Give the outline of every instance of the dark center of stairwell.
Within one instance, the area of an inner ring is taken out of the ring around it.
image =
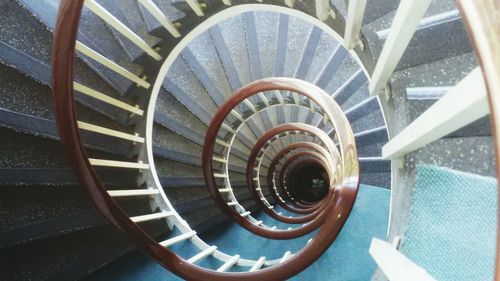
[[[317,202],[324,198],[328,192],[328,185],[329,179],[328,175],[322,166],[315,164],[311,164],[309,165],[303,166],[293,171],[290,176],[290,187],[296,196],[303,201],[312,203]]]

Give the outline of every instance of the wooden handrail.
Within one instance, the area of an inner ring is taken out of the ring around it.
[[[103,186],[89,161],[80,139],[73,98],[73,68],[76,37],[84,0],[61,0],[55,32],[52,64],[53,68],[52,82],[57,124],[68,160],[80,182],[89,192],[98,209],[108,221],[121,230],[139,248],[154,258],[161,264],[175,273],[190,280],[253,280],[257,279],[270,280],[279,280],[287,278],[301,270],[320,256],[334,239],[343,225],[351,209],[357,193],[358,179],[354,181],[347,178],[335,192],[335,197],[326,206],[322,213],[328,214],[320,228],[317,237],[298,254],[286,259],[283,263],[260,271],[249,273],[219,273],[189,264],[169,250],[165,249],[143,231],[119,208]],[[464,16],[468,32],[479,59],[488,90],[488,95],[497,155],[497,173],[500,174],[500,149],[498,124],[500,124],[500,41],[498,4],[492,0],[484,1],[458,0],[460,10]],[[353,158],[356,154],[355,148],[349,143],[342,149],[343,157],[349,160],[342,173],[348,177],[359,177],[359,169]],[[500,235],[498,235],[496,279],[500,281]],[[286,82],[280,81],[274,89],[292,90]],[[213,175],[214,171],[207,169]]]
[[[218,191],[217,185],[215,181],[212,159],[214,151],[215,139],[224,121],[234,108],[248,98],[261,92],[276,90],[282,90],[294,92],[305,96],[311,99],[327,112],[328,118],[332,121],[339,132],[345,132],[346,136],[340,137],[340,145],[343,150],[341,154],[345,157],[344,161],[348,163],[349,170],[343,172],[346,176],[352,173],[355,178],[359,177],[359,170],[357,160],[353,135],[348,122],[338,105],[334,103],[324,91],[310,83],[300,80],[289,78],[271,78],[260,80],[249,84],[236,92],[221,106],[219,110],[214,116],[209,126],[205,139],[202,161],[204,176],[209,192],[224,213],[246,229],[258,235],[273,239],[288,239],[307,233],[321,224],[323,217],[327,212],[322,212],[306,226],[286,231],[276,231],[259,227],[249,221],[227,205],[223,197]],[[298,128],[291,124],[288,124],[290,131]],[[331,145],[329,149],[331,154],[335,145]],[[253,181],[253,175],[249,178]]]
[[[269,191],[274,200],[281,206],[291,212],[301,214],[310,214],[303,217],[309,217],[312,213],[317,214],[320,204],[315,205],[315,206],[303,209],[297,209],[282,202],[274,190],[273,177],[274,179],[274,171],[277,165],[282,158],[291,151],[300,148],[306,148],[318,151],[320,151],[317,144],[305,142],[298,142],[289,145],[277,153],[272,160],[270,165],[268,169],[267,182]],[[321,200],[325,202],[325,199]]]
[[[335,200],[330,201],[324,213],[327,218],[316,235],[301,251],[278,264],[264,269],[252,272],[218,272],[199,267],[191,264],[163,246],[148,235],[127,216],[110,196],[99,179],[87,156],[80,138],[75,109],[73,86],[73,69],[75,54],[75,43],[84,0],[62,0],[60,4],[58,14],[54,37],[52,60],[52,86],[55,105],[55,112],[58,128],[68,161],[82,185],[88,192],[97,208],[108,221],[122,232],[134,245],[157,261],[161,265],[179,276],[188,280],[284,280],[298,273],[319,258],[335,239],[343,226],[353,206],[357,193],[359,182],[359,168],[355,145],[347,139],[353,139],[352,131],[346,131],[345,139],[341,139],[341,144],[344,161],[349,164],[344,166],[343,174],[345,177],[339,189],[335,190]],[[293,80],[287,81],[278,79],[273,81],[262,81],[255,93],[264,91],[269,86],[274,89],[305,91],[305,85]],[[256,84],[252,84],[242,90],[238,96],[253,95]],[[326,94],[317,98],[316,93],[311,96],[317,103],[322,104],[328,98]],[[215,137],[209,141],[209,147],[207,155],[212,154],[215,143]],[[348,122],[334,112],[329,116],[330,120],[340,120]],[[209,172],[213,177],[213,170],[211,166],[204,166],[204,173]]]
[[[296,224],[299,223],[304,223],[312,220],[320,214],[324,209],[331,197],[325,197],[325,198],[312,207],[310,205],[307,209],[309,212],[303,216],[297,217],[289,217],[281,215],[277,213],[273,210],[271,210],[261,203],[260,208],[265,211],[267,214],[276,219],[283,222]],[[256,199],[258,196],[255,190],[255,185],[251,180],[250,182],[247,176],[247,183],[253,194]],[[306,155],[311,156],[315,156],[309,151],[306,151],[298,153],[302,156]],[[321,162],[324,168],[327,169],[325,163]],[[301,146],[302,148],[306,148],[306,146]]]
[[[473,0],[457,0],[457,4],[465,24],[466,29],[482,71],[488,94],[490,117],[496,153],[496,161],[497,177],[500,176],[500,3],[495,0],[471,1]],[[497,248],[495,272],[495,280],[500,280],[500,209],[497,215]],[[499,183],[498,201],[500,203],[500,181]]]
[[[289,131],[298,131],[314,133],[310,126],[303,124],[285,124],[273,128],[264,134],[257,142],[254,146],[248,158],[246,171],[247,177],[247,185],[261,208],[270,216],[278,220],[289,223],[301,223],[311,219],[311,215],[301,217],[291,218],[280,215],[273,210],[271,210],[258,199],[260,197],[256,190],[255,182],[253,179],[253,172],[258,153],[264,146],[267,142],[277,135]],[[293,144],[284,149],[285,152],[277,154],[278,159],[273,161],[274,165],[272,171],[268,171],[268,176],[273,173],[276,164],[284,155],[292,150],[300,147],[318,150],[317,146],[309,143],[299,143],[297,144]],[[284,205],[275,194],[270,185],[268,185],[270,192],[277,203],[281,205]],[[320,207],[311,207],[307,209],[307,213],[311,213],[315,216],[319,213],[314,211]],[[327,151],[326,150],[317,152],[323,153]]]
[[[305,208],[305,209],[300,208],[296,208],[287,204],[283,203],[277,195],[274,190],[273,177],[275,169],[279,162],[282,158],[282,156],[286,154],[291,150],[295,149],[294,146],[300,146],[300,143],[294,143],[281,151],[273,158],[270,165],[269,164],[267,180],[268,188],[271,194],[277,203],[284,208],[289,211],[294,213],[303,214],[309,214],[316,211],[318,207]]]

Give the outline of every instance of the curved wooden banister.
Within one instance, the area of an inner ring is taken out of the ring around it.
[[[281,159],[283,155],[287,154],[289,151],[301,146],[301,143],[295,143],[279,152],[273,159],[270,165],[268,170],[267,183],[269,191],[275,201],[281,206],[287,210],[294,213],[301,214],[309,214],[316,211],[318,207],[314,207],[303,209],[294,207],[289,205],[282,202],[273,189],[274,185],[273,177],[276,167]]]
[[[339,133],[345,133],[345,136],[340,136],[340,145],[342,149],[341,153],[344,158],[344,163],[350,163],[346,166],[353,169],[339,172],[345,176],[352,174],[354,178],[359,178],[359,173],[356,150],[354,142],[354,138],[347,119],[343,114],[339,106],[333,102],[325,92],[319,88],[307,82],[290,78],[270,78],[253,82],[242,88],[235,93],[221,106],[219,110],[214,116],[208,128],[203,149],[203,155],[202,159],[204,176],[209,192],[224,213],[246,229],[256,234],[267,238],[276,239],[290,239],[308,233],[321,225],[327,212],[322,212],[309,223],[299,228],[283,231],[277,231],[264,228],[258,226],[249,221],[227,205],[224,199],[218,190],[214,175],[214,170],[212,160],[216,137],[226,118],[231,112],[235,108],[243,101],[261,92],[276,90],[281,90],[294,92],[307,97],[319,105],[326,113]],[[302,127],[294,124],[287,124],[283,127],[288,131],[298,130]],[[330,143],[326,143],[330,154],[334,155],[335,147],[330,138]],[[336,181],[331,184],[339,184]]]
[[[291,217],[283,216],[278,214],[272,210],[270,210],[263,205],[261,205],[261,208],[272,217],[280,221],[297,224],[300,223],[304,223],[312,220],[325,210],[324,209],[331,197],[326,196],[323,200],[316,205],[314,205],[314,208],[310,207],[307,209],[312,211],[304,216],[296,217]],[[315,157],[317,155],[312,151],[301,151],[291,157],[292,161],[304,156],[311,156]],[[247,180],[247,185],[249,182],[249,187],[252,188],[254,194],[257,199],[258,197],[255,191],[255,187],[252,183]],[[319,163],[323,166],[323,168],[327,169],[325,163],[321,160],[318,159]],[[281,198],[286,197],[285,192]],[[332,191],[329,195],[333,195]],[[287,165],[285,162],[285,168]],[[294,199],[288,198],[290,200]]]
[[[52,60],[52,86],[55,103],[55,112],[58,128],[68,161],[83,187],[87,190],[98,210],[112,225],[121,230],[128,239],[139,249],[154,259],[164,267],[181,277],[190,280],[284,280],[300,272],[321,256],[335,239],[347,219],[356,198],[359,182],[359,169],[353,134],[349,127],[339,123],[347,122],[340,109],[327,104],[329,119],[338,121],[337,131],[347,133],[340,140],[344,165],[342,181],[336,183],[337,189],[331,189],[332,197],[325,206],[323,212],[309,224],[312,229],[320,228],[314,238],[300,251],[281,263],[253,272],[219,272],[194,265],[185,260],[153,239],[128,217],[121,209],[103,186],[89,160],[82,143],[76,117],[73,87],[73,69],[75,54],[75,45],[80,17],[82,11],[84,0],[62,0],[60,4],[54,38]],[[235,96],[242,99],[269,88],[295,91],[308,95],[306,89],[309,85],[293,79],[276,79],[260,81],[243,88]],[[329,97],[324,93],[318,95],[318,89],[313,88],[313,93],[309,97],[320,105],[327,103]],[[208,150],[204,152],[204,161],[212,155],[215,143],[215,137],[208,140]],[[205,173],[213,177],[213,170],[211,164],[203,167]],[[289,232],[299,236],[305,230],[293,231]],[[208,187],[215,191],[215,182],[211,182]],[[280,233],[273,238],[280,239]],[[155,113],[147,111],[148,115]]]
[[[273,176],[275,168],[278,163],[285,155],[294,150],[300,148],[305,148],[315,150],[319,152],[323,152],[320,146],[314,143],[304,142],[298,142],[289,145],[277,153],[274,157],[269,167],[268,172],[267,181],[268,185],[268,189],[271,195],[276,202],[285,208],[291,207],[282,202],[274,190],[273,181]],[[298,213],[307,214],[297,218],[301,218],[308,219],[318,214],[319,207],[313,207],[306,209],[298,209],[298,211],[303,211]],[[294,212],[295,209],[290,208],[289,211]],[[295,219],[295,218],[291,218],[285,217],[288,219]],[[326,200],[324,198],[321,203],[322,203]],[[293,223],[292,221],[288,223]]]
[[[342,122],[336,124],[335,129],[340,137],[342,160],[340,175],[326,200],[320,203],[308,203],[288,199],[298,207],[291,210],[308,212],[302,217],[311,217],[310,223],[305,227],[289,231],[271,231],[255,225],[242,218],[236,218],[237,222],[251,228],[253,233],[276,239],[285,239],[306,233],[312,229],[320,228],[313,240],[294,256],[280,264],[256,272],[236,273],[222,273],[192,265],[150,237],[126,215],[111,197],[100,181],[90,162],[81,142],[74,104],[73,81],[73,69],[77,31],[84,0],[61,0],[55,32],[52,62],[52,82],[57,125],[68,160],[78,179],[89,193],[97,208],[109,222],[119,229],[140,249],[152,257],[163,266],[178,275],[189,280],[283,280],[299,272],[317,259],[334,240],[345,222],[356,197],[359,181],[359,170],[355,145],[353,139],[352,131]],[[465,20],[467,29],[482,68],[488,91],[491,116],[496,149],[497,172],[500,176],[500,154],[499,129],[500,119],[500,11],[498,1],[492,0],[480,1],[458,0],[460,10]],[[259,81],[243,88],[234,95],[241,100],[268,90],[279,90],[299,92],[320,105],[328,104],[324,95],[308,95],[309,90],[316,91],[315,87],[307,88],[305,83],[292,79],[275,78]],[[216,187],[213,181],[214,171],[210,159],[217,131],[209,131],[213,139],[207,139],[207,158],[204,151],[204,173],[211,195],[218,199]],[[500,231],[498,232],[496,278],[500,281]],[[344,121],[333,106],[327,111],[329,120]],[[293,162],[289,159],[280,172],[280,179],[278,184],[282,184],[287,172],[287,166]],[[325,164],[317,154],[304,152],[301,156],[313,155],[317,158],[303,161]],[[227,205],[220,206],[223,211],[232,216]],[[224,106],[234,108],[235,105],[229,102],[220,109],[224,112]],[[220,127],[217,117],[213,123]],[[222,120],[227,116],[222,113]],[[294,160],[301,158],[297,156]]]
[[[496,156],[496,165],[497,177],[500,176],[500,2],[495,0],[474,1],[468,0],[457,0],[457,5],[463,18],[468,35],[477,57],[483,74],[488,94],[490,117],[495,146]],[[497,248],[495,272],[495,280],[500,280],[500,209],[497,216]],[[498,202],[500,202],[500,181],[499,183]]]
[[[321,205],[313,206],[308,206],[307,212],[312,214],[301,217],[291,218],[277,214],[275,211],[268,208],[259,200],[260,197],[256,190],[255,182],[253,179],[253,172],[259,151],[263,148],[265,144],[275,136],[288,131],[298,131],[312,133],[318,133],[318,129],[309,125],[301,124],[285,124],[273,128],[264,134],[257,142],[254,146],[247,162],[247,185],[260,207],[270,216],[278,220],[289,223],[302,223],[311,219],[311,218],[319,213],[317,210]],[[272,162],[273,171],[268,171],[268,175],[272,174],[277,163],[281,157],[292,150],[299,147],[310,148],[317,150],[321,153],[327,153],[325,148],[322,150],[312,144],[303,143],[299,146],[292,144],[286,152],[278,154],[279,159]],[[277,202],[281,202],[272,189],[271,185],[268,185],[272,195]],[[335,167],[333,160],[329,160],[331,168]],[[328,138],[325,133],[323,139]],[[277,162],[276,163],[273,167],[273,162]],[[328,155],[324,156],[328,158]]]

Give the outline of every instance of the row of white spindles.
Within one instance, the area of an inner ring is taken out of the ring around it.
[[[383,158],[395,159],[424,146],[488,114],[486,92],[480,71],[476,69],[444,97],[383,147]],[[370,80],[369,90],[372,95],[378,95],[383,92],[389,79],[396,68],[431,0],[401,1],[387,38]],[[141,38],[122,23],[94,0],[86,0],[86,6],[107,23],[114,28],[155,60],[162,60],[161,56]],[[364,47],[360,35],[366,0],[349,0],[344,43],[347,48]],[[150,84],[142,78],[134,74],[81,43],[77,42],[76,50],[145,88],[149,88]],[[136,106],[127,104],[75,82],[75,90],[135,114],[143,115],[143,111]],[[79,121],[78,125],[82,129],[140,143],[144,142],[144,138],[134,134],[125,133]],[[138,0],[145,8],[154,17],[175,37],[181,36],[176,27],[151,0]],[[97,166],[142,169],[149,169],[149,164],[98,159],[89,159],[92,165]],[[146,189],[142,190],[124,190],[108,191],[112,197],[132,196],[146,196],[158,194],[157,190]],[[328,0],[315,0],[317,17],[324,22],[331,14]],[[131,217],[134,222],[142,222],[171,216],[170,211]],[[192,231],[162,242],[165,247],[193,237],[197,234]],[[187,261],[193,263],[216,252],[217,247],[211,246]],[[238,262],[240,255],[235,255],[226,261],[217,271],[224,272]],[[198,16],[203,16],[202,6],[197,0],[185,0]],[[266,261],[262,256],[254,265],[250,271],[258,270]],[[295,0],[284,0],[289,7],[295,6]],[[288,259],[293,254],[286,252],[281,261]],[[215,161],[227,163],[226,159],[213,157]],[[226,178],[225,174],[216,174],[215,177]],[[232,133],[236,133],[228,126],[223,127]],[[220,145],[229,146],[226,142],[218,141]],[[230,5],[230,0],[223,0],[224,4]],[[241,216],[248,216],[251,212],[244,212]],[[252,104],[251,109],[257,111]]]

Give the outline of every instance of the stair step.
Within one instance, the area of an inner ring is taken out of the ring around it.
[[[16,50],[2,42],[0,42],[0,48],[2,55],[1,59],[5,64],[13,66],[20,71],[31,77],[35,80],[45,85],[50,85],[50,76],[51,70],[50,65],[44,63],[27,55]],[[106,115],[120,123],[124,123],[128,119],[127,114],[118,110],[112,106],[103,102],[97,102],[93,99],[88,97],[83,97],[76,95],[76,100],[84,105]],[[103,84],[101,82],[97,81],[95,75],[90,74],[86,74],[85,79],[79,79],[80,76],[77,73],[76,80],[81,81],[86,81],[95,85]],[[100,86],[103,91],[112,92],[112,90],[105,86]],[[30,85],[33,85],[33,82],[26,82]],[[20,75],[18,79],[22,79]]]
[[[333,93],[332,96],[339,105],[342,105],[360,89],[364,85],[368,82],[365,74],[362,69],[357,70],[348,80],[344,82],[344,84]]]
[[[398,65],[397,69],[402,69],[431,62],[442,59],[467,53],[472,51],[469,41],[458,10],[452,10],[425,18],[421,20],[414,35],[411,40],[401,60]],[[388,30],[383,30],[376,33],[382,42],[388,35]]]
[[[389,160],[385,160],[380,157],[360,157],[359,159],[360,169],[362,174],[364,173],[385,172],[390,172],[391,170],[391,161]]]
[[[377,127],[369,130],[354,134],[357,146],[359,147],[371,145],[376,143],[385,142],[388,140],[387,134],[387,130],[385,126],[380,126],[382,127]]]
[[[23,6],[15,2],[11,2],[5,9],[10,12],[5,15],[4,19],[14,22],[19,21],[19,17],[23,18],[23,24],[16,25],[15,29],[11,30],[4,29],[8,41],[0,40],[4,42],[23,42],[18,40],[8,40],[8,38],[16,38],[17,34],[21,34],[32,39],[29,44],[16,45],[16,44],[10,46],[18,51],[17,56],[10,56],[10,59],[18,60],[15,64],[3,61],[10,65],[15,65],[21,71],[47,85],[50,85],[50,76],[48,76],[51,72],[45,70],[50,69],[50,58],[52,43],[52,34],[46,29],[51,27],[49,25],[54,23],[46,18],[52,15],[46,10],[56,9],[52,3],[44,5],[40,13],[49,13],[48,15],[42,18],[42,24],[31,13],[39,14],[35,10],[29,11]],[[111,73],[102,72],[100,68],[91,62],[85,61],[85,62],[78,58],[75,62],[75,74],[76,80],[86,85],[95,85],[103,92],[111,93],[116,92],[125,93],[124,89],[119,87],[127,84],[120,81],[114,82]],[[25,0],[24,4],[30,8],[40,7],[40,3],[32,3],[36,1]],[[107,28],[95,28],[96,32],[106,33]],[[23,60],[19,60],[19,53],[23,53],[28,56],[27,60],[25,55]],[[113,113],[113,109],[102,110],[108,114]],[[27,61],[29,63],[35,67],[28,67]],[[100,41],[100,46],[104,46],[103,41]],[[113,47],[107,46],[109,50],[113,50]],[[88,38],[82,35],[82,40]],[[5,26],[10,26],[6,23]],[[30,61],[29,57],[33,58]],[[114,87],[113,90],[110,86]],[[112,52],[117,54],[118,52]]]
[[[136,73],[141,71],[139,67],[131,63],[120,45],[113,37],[104,23],[93,14],[83,12],[79,27],[79,40],[86,45],[110,58],[112,60],[118,62],[126,68],[131,70]],[[39,19],[40,19],[49,30],[53,31],[55,27],[55,23],[57,7],[53,2],[45,0],[41,1],[22,0],[23,4]],[[87,62],[97,71],[111,83],[115,88],[124,93],[134,84],[106,70],[101,66],[92,62]]]
[[[348,54],[348,52],[340,43],[333,53],[329,61],[325,66],[318,77],[315,83],[317,86],[325,90],[332,78],[339,69],[342,63]]]
[[[54,185],[73,185],[79,183],[74,176],[73,171],[69,168],[0,168],[0,176],[1,180],[0,185],[37,185],[41,184]],[[108,185],[125,186],[135,182],[136,174],[128,174],[124,176],[123,173],[114,169],[96,169],[100,180],[103,184]]]
[[[363,109],[355,113],[357,114],[361,114],[356,117],[361,117],[355,122],[350,124],[354,133],[357,133],[372,129],[378,127],[385,126],[384,116],[383,116],[381,111],[379,107],[375,110],[370,112],[368,111],[363,114]],[[372,104],[373,108],[374,110],[375,108],[375,104]]]
[[[3,227],[0,233],[1,240],[0,247],[11,247],[15,245],[56,236],[66,233],[76,232],[105,224],[105,221],[95,208],[90,198],[82,187],[73,185],[55,186],[36,186],[5,186],[1,187],[4,196],[2,200],[0,213],[5,214],[0,217]],[[149,210],[149,198],[143,197],[132,200],[116,199],[123,210],[132,213],[142,212]],[[15,216],[11,213],[15,209]]]
[[[376,97],[371,97],[344,112],[347,118],[351,124],[358,120],[364,116],[367,115],[372,112],[380,109],[378,101]]]
[[[147,28],[145,23],[137,1],[122,1],[119,3],[112,1],[107,1],[105,2],[99,3],[114,16],[118,20],[130,29],[134,31],[146,44],[152,47],[156,46],[161,41],[159,38],[152,36],[147,32]],[[122,45],[130,60],[135,61],[144,55],[144,51],[137,46],[119,32],[113,28],[109,28],[110,31],[114,36]]]
[[[91,272],[117,259],[125,254],[135,249],[120,231],[109,225],[105,225],[94,228],[42,240],[2,250],[0,258],[7,262],[1,275],[10,280],[21,280],[27,278],[34,280],[78,280],[86,276]],[[168,227],[165,223],[158,221],[143,224],[141,228],[154,237],[165,233]]]
[[[206,62],[203,62],[203,66],[198,60],[198,58],[189,48],[185,48],[182,52],[181,55],[184,60],[193,73],[196,78],[198,79],[208,95],[209,95],[216,105],[219,106],[223,104],[226,98],[222,93],[217,87],[207,72],[204,67]],[[200,50],[199,52],[207,51],[208,54],[212,53],[212,60],[217,58],[217,54],[214,48],[211,52],[207,50],[202,51]],[[221,75],[225,73],[221,65],[219,70]],[[223,80],[220,81],[227,81],[225,77],[219,77]],[[190,48],[195,47],[191,44],[195,44],[195,41],[190,44]],[[215,65],[221,64],[218,62],[214,62]],[[205,41],[210,42],[207,38]],[[205,53],[206,57],[210,56]],[[230,92],[229,88],[226,92]],[[200,46],[197,43],[196,47]]]
[[[171,94],[177,98],[183,105],[205,124],[208,125],[210,122],[213,115],[205,110],[210,109],[213,106],[207,106],[207,104],[201,105],[197,103],[194,99],[178,86],[171,80],[167,77],[163,85],[166,90]]]

